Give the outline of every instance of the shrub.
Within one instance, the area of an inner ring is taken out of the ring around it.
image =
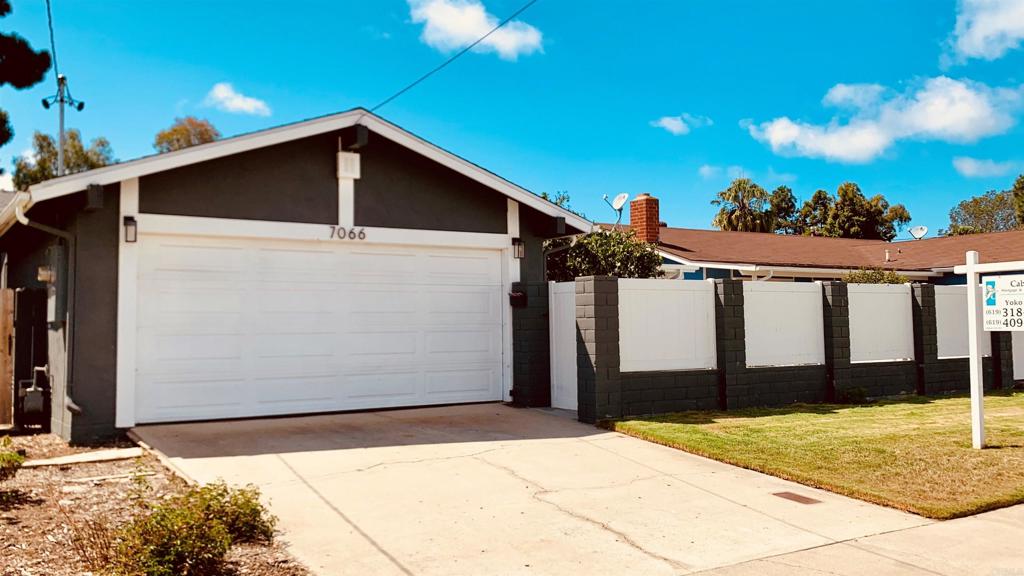
[[[843,279],[844,282],[851,283],[874,284],[904,284],[909,282],[908,278],[895,272],[894,270],[884,270],[880,268],[863,268],[858,270],[849,272]]]
[[[117,542],[109,569],[116,576],[169,576],[181,574],[192,576],[210,576],[221,573],[224,567],[224,558],[230,546],[235,543],[267,541],[272,540],[276,519],[259,503],[259,490],[251,486],[234,490],[221,481],[200,487],[191,487],[184,493],[151,507],[118,531]]]
[[[214,576],[223,572],[225,556],[231,544],[231,538],[224,525],[207,517],[205,510],[191,503],[175,499],[157,506],[130,522],[120,530],[109,569],[112,574],[118,576]]]
[[[836,390],[836,401],[841,404],[863,404],[867,403],[867,390],[862,387],[854,387],[852,388],[844,388]]]
[[[231,537],[233,543],[269,542],[273,537],[276,518],[270,514],[259,501],[259,490],[252,485],[237,489],[230,488],[223,482],[215,482],[199,488],[195,488],[185,497],[192,500],[198,506],[206,510],[207,515],[222,523]]]
[[[13,477],[24,462],[24,457],[12,449],[10,438],[5,437],[0,442],[0,482],[7,480]]]
[[[548,280],[557,281],[569,281],[582,276],[605,275],[627,278],[655,278],[661,276],[662,257],[658,254],[655,245],[639,240],[633,231],[622,232],[616,231],[599,231],[580,236],[574,239],[568,247],[564,246],[565,239],[561,243],[553,241],[548,243]]]

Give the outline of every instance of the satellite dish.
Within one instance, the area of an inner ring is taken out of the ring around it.
[[[607,195],[603,195],[604,200],[617,214],[617,219],[614,228],[617,230],[621,220],[623,207],[628,199],[628,193],[620,193],[610,202]]]
[[[613,209],[617,210],[621,210],[630,196],[626,193],[620,193],[611,202]]]
[[[910,227],[909,232],[913,238],[918,240],[922,238],[927,234],[928,230],[927,226],[915,226],[911,228]]]

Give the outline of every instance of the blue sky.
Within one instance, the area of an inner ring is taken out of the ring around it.
[[[574,206],[597,220],[612,217],[601,195],[648,192],[661,198],[663,219],[675,226],[708,228],[714,211],[708,202],[735,174],[747,175],[768,188],[787,183],[802,200],[821,187],[832,191],[844,180],[856,181],[868,195],[879,193],[910,208],[915,224],[944,228],[949,209],[959,200],[992,188],[1006,188],[1024,167],[1024,48],[1024,0],[787,1],[592,1],[539,0],[511,27],[380,111],[382,116],[535,192],[567,190]],[[151,153],[154,134],[178,116],[190,114],[208,118],[227,136],[378,102],[438,63],[492,22],[518,9],[524,0],[396,0],[265,3],[248,1],[100,2],[53,0],[59,64],[77,98],[87,101],[85,112],[69,112],[69,126],[82,129],[84,137],[107,136],[119,160]],[[17,136],[0,153],[4,167],[28,148],[33,130],[56,132],[56,113],[41,108],[38,100],[55,92],[53,78],[26,91],[0,88],[0,105],[10,112]],[[43,1],[13,0],[14,14],[0,21],[0,29],[17,31],[39,48],[48,45]]]

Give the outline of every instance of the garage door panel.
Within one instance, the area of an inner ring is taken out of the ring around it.
[[[352,243],[318,243],[141,236],[138,313],[136,418],[140,423],[495,400],[501,399],[504,295],[499,251],[376,246]]]
[[[415,331],[398,332],[394,331],[375,332],[363,331],[355,331],[344,334],[342,352],[346,357],[346,362],[354,363],[369,362],[378,363],[399,360],[414,360],[420,349],[420,334]]]
[[[427,392],[436,397],[463,397],[467,395],[475,396],[482,400],[491,398],[500,389],[500,373],[495,369],[488,367],[470,368],[434,371],[427,374]]]
[[[500,282],[501,267],[496,265],[496,261],[483,255],[467,254],[450,254],[448,255],[428,255],[427,260],[427,265],[423,275],[424,280],[429,283],[463,285],[492,285]]]
[[[411,401],[417,398],[420,387],[421,375],[418,370],[410,369],[406,371],[391,372],[379,371],[368,373],[350,373],[346,375],[345,397],[350,400],[355,400],[362,403],[361,407],[372,404],[374,400],[383,400],[382,406],[388,406],[392,402],[403,400]]]

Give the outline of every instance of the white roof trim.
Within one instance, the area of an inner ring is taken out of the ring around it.
[[[30,205],[82,191],[90,184],[106,185],[188,165],[362,124],[373,131],[532,208],[554,217],[563,217],[568,225],[588,233],[594,226],[591,222],[532,193],[381,118],[363,109],[356,109],[350,111],[247,134],[164,154],[160,154],[45,181],[30,187]],[[0,216],[0,230],[7,229],[6,213]]]
[[[745,273],[769,272],[774,273],[799,275],[800,273],[811,274],[827,274],[836,275],[848,273],[855,270],[844,268],[802,267],[753,264],[747,264],[708,262],[693,260],[659,250],[659,254],[668,259],[687,265],[708,268],[734,270]],[[898,273],[913,278],[926,278],[938,275],[937,271],[907,270],[896,269]]]

